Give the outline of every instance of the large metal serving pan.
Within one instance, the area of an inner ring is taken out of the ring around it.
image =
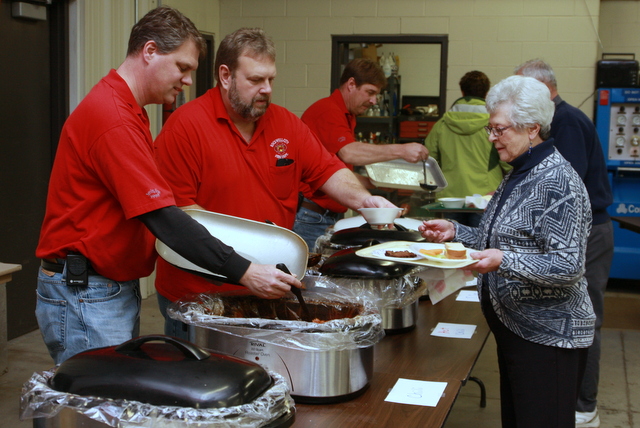
[[[389,161],[376,163],[365,166],[366,172],[372,183],[378,187],[414,190],[423,192],[426,190],[420,187],[420,183],[424,182],[423,162],[411,163],[400,159]],[[426,164],[427,184],[436,185],[435,193],[447,187],[447,182],[436,160],[432,158],[428,158]]]
[[[308,259],[308,246],[301,237],[290,230],[278,226],[203,210],[191,209],[185,211],[208,230],[215,237],[234,248],[237,253],[255,263],[274,265],[280,263],[284,263],[292,274],[296,274],[298,279],[303,279],[306,270]],[[218,279],[223,282],[227,279],[223,276],[216,274],[196,265],[179,255],[160,240],[156,240],[156,249],[161,257],[174,266],[208,277]]]

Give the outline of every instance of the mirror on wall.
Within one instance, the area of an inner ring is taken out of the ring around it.
[[[388,78],[387,87],[379,97],[377,106],[373,107],[357,120],[356,135],[360,140],[375,143],[400,143],[424,139],[434,123],[445,112],[447,69],[448,35],[333,35],[332,40],[332,56],[331,87],[332,91],[338,87],[340,77],[347,63],[356,58],[365,57],[378,61],[383,67]]]
[[[447,69],[448,35],[333,35],[332,40],[332,70],[331,87],[332,91],[338,87],[338,82],[345,65],[351,60],[358,57],[369,57],[378,60],[392,56],[397,66],[397,74],[401,79],[401,96],[408,96],[439,97],[438,104],[440,112],[444,112],[445,103]]]

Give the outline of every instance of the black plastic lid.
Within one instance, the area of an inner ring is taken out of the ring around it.
[[[425,241],[420,232],[409,230],[398,225],[396,225],[397,230],[385,229],[384,230],[372,229],[367,224],[359,227],[345,229],[335,232],[330,239],[331,243],[339,245],[349,245],[358,246],[365,245],[369,240],[374,240],[379,243],[383,243],[391,241],[404,241],[421,242]]]
[[[390,261],[360,257],[355,252],[363,247],[344,249],[337,252],[327,259],[319,269],[320,274],[337,277],[354,278],[385,279],[393,279],[401,277],[407,274],[415,268],[415,266],[397,263]]]
[[[223,408],[249,403],[266,391],[274,383],[267,371],[256,363],[225,354],[212,354],[187,341],[167,336],[151,335],[136,338],[117,346],[96,349],[80,353],[61,363],[51,381],[51,386],[54,390],[85,396],[93,396],[105,398],[133,400],[155,405],[201,408]],[[148,343],[159,341],[165,343]]]

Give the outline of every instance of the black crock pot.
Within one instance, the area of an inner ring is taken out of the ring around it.
[[[377,241],[377,243],[383,243],[391,241],[402,241],[423,242],[427,240],[418,231],[410,230],[398,224],[394,224],[395,229],[373,229],[367,223],[357,227],[340,230],[332,234],[330,241],[333,244],[339,245],[360,246],[365,245],[372,240]]]
[[[364,247],[379,244],[374,240],[367,240],[365,245],[341,250],[328,257],[318,270],[321,275],[335,278],[336,285],[359,288],[363,287],[378,294],[380,299],[379,306],[384,330],[388,334],[404,333],[411,330],[415,327],[417,319],[417,305],[419,297],[407,304],[398,304],[399,296],[406,292],[410,293],[417,292],[416,286],[422,280],[409,274],[417,268],[415,266],[389,261],[360,257],[355,252]]]
[[[138,426],[137,422],[130,424],[132,418],[157,418],[156,422],[178,427],[197,422],[199,427],[219,426],[221,416],[238,419],[238,408],[247,410],[259,405],[260,413],[245,419],[253,426],[267,428],[285,428],[291,426],[295,418],[295,410],[284,381],[254,362],[221,353],[212,353],[181,339],[160,335],[150,335],[133,339],[120,345],[85,351],[66,360],[49,376],[34,375],[32,391],[25,391],[22,402],[38,410],[34,415],[34,427],[82,426],[93,427],[115,426],[103,417],[120,420],[116,426]],[[52,413],[44,418],[41,409],[50,409]],[[48,379],[44,388],[39,383],[44,376]],[[48,388],[52,391],[46,395],[41,392]],[[87,407],[94,406],[94,411],[88,413]],[[124,418],[118,416],[118,411],[124,412]],[[58,412],[57,408],[66,403]]]
[[[379,244],[374,240],[368,240],[365,245],[341,250],[328,257],[318,270],[321,274],[334,277],[349,278],[388,279],[392,279],[402,277],[415,269],[415,266],[387,261],[361,257],[355,253],[363,247]]]
[[[272,385],[272,380],[267,371],[258,364],[225,354],[212,354],[186,341],[167,336],[153,335],[133,339],[120,345],[86,351],[69,358],[60,365],[50,383],[53,389],[83,396],[97,396],[105,398],[133,400],[155,405],[201,408],[216,408],[240,405],[252,401]],[[151,343],[159,341],[164,343]]]

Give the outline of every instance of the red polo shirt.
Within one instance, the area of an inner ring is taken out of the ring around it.
[[[297,210],[299,184],[302,180],[315,190],[345,165],[338,158],[327,151],[303,122],[288,110],[272,104],[258,121],[251,142],[247,144],[227,114],[218,86],[210,90],[204,95],[178,108],[170,117],[156,141],[156,153],[158,166],[172,188],[178,206],[197,204],[208,210],[262,222],[268,220],[282,227],[292,228]],[[207,291],[224,291],[235,286],[217,287],[203,279],[175,268],[159,258],[155,286],[162,295],[174,301],[189,293],[199,293]]]
[[[330,153],[337,154],[342,147],[355,141],[354,132],[357,118],[348,111],[341,93],[337,88],[329,97],[318,100],[307,109],[301,117]],[[307,199],[312,200],[320,206],[331,211],[341,213],[348,209],[320,191],[313,192],[309,187],[303,184],[300,189]],[[346,164],[352,171],[353,165]]]
[[[157,255],[154,249],[155,239],[143,223],[134,217],[175,203],[169,187],[159,172],[153,157],[153,145],[146,111],[139,106],[127,84],[114,69],[88,92],[89,93],[68,118],[62,131],[50,179],[46,210],[36,254],[40,258],[63,258],[70,252],[80,252],[88,258],[97,272],[106,277],[119,281],[127,281],[147,276],[152,272]]]

